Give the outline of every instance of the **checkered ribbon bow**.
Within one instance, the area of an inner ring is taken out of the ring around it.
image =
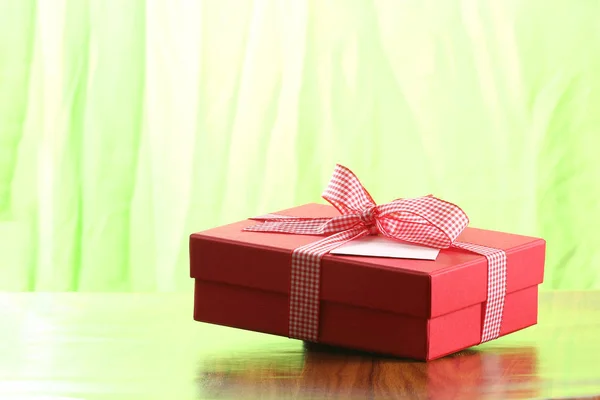
[[[481,342],[492,340],[499,336],[502,319],[506,287],[506,253],[502,250],[469,243],[457,242],[456,239],[468,224],[468,217],[458,206],[431,196],[408,199],[398,199],[386,204],[377,205],[355,175],[348,168],[337,165],[323,197],[342,214],[332,218],[303,218],[271,214],[254,218],[263,223],[245,228],[246,231],[315,235],[326,235],[323,239],[295,249],[292,254],[289,329],[289,337],[310,341],[318,341],[319,324],[320,266],[322,257],[329,252],[347,242],[364,236],[377,234],[415,244],[441,249],[453,247],[470,251],[485,256],[488,262],[488,288]]]

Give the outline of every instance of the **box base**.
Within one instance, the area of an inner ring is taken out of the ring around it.
[[[483,304],[478,304],[431,319],[424,319],[377,310],[324,301],[321,305],[320,322],[320,343],[364,351],[420,360],[433,360],[479,344],[484,310]],[[196,279],[195,284],[194,319],[198,321],[281,336],[288,336],[288,295]],[[538,286],[536,285],[506,295],[501,336],[537,324]]]

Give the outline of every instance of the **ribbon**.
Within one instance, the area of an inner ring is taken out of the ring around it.
[[[488,273],[487,296],[481,339],[481,343],[497,338],[501,327],[506,289],[506,254],[503,250],[455,240],[469,223],[467,215],[458,206],[432,196],[396,200],[378,206],[351,170],[341,165],[336,165],[333,175],[322,197],[335,207],[342,215],[331,218],[312,218],[292,217],[273,214],[252,218],[262,223],[243,229],[247,231],[313,235],[325,235],[323,239],[295,249],[292,253],[289,324],[289,337],[309,341],[317,342],[319,329],[320,275],[321,259],[325,254],[347,242],[368,235],[380,234],[388,238],[439,249],[458,248],[486,256]]]

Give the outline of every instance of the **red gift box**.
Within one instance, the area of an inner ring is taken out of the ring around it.
[[[319,343],[424,360],[432,360],[481,343],[487,294],[488,264],[486,257],[460,249],[448,248],[441,250],[436,260],[432,261],[327,254],[321,259],[320,284]],[[247,220],[190,235],[190,272],[195,281],[194,320],[283,336],[288,336],[291,254],[294,249],[319,240],[324,236],[242,231],[257,221]],[[543,239],[466,227],[458,237],[459,241],[504,250],[506,254],[506,289],[500,337],[537,323],[538,285],[542,282],[545,257],[545,243]],[[280,212],[280,214],[301,217],[332,217],[340,215],[336,208],[326,205],[310,204]]]

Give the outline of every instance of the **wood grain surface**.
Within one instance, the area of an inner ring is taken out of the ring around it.
[[[600,395],[600,292],[545,292],[540,295],[540,316],[538,325],[497,340],[430,363],[418,362],[327,347],[278,337],[200,323],[192,321],[192,296],[186,294],[0,294],[0,399],[237,399],[241,398],[258,399],[450,399],[581,398]]]

